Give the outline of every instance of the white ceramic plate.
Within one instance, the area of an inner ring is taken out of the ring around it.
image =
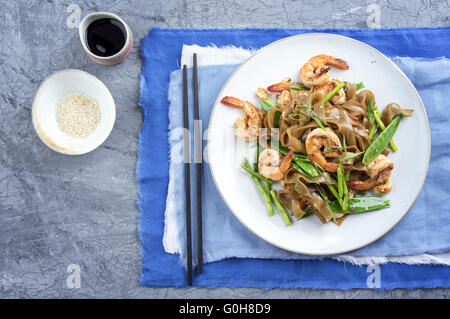
[[[223,199],[239,221],[259,237],[276,246],[294,252],[313,255],[326,255],[342,253],[360,248],[373,242],[388,232],[405,216],[420,192],[426,176],[430,155],[430,132],[426,112],[417,91],[403,72],[383,54],[368,45],[353,39],[337,35],[316,33],[289,37],[275,42],[259,50],[233,73],[224,86],[216,101],[210,121],[210,135],[208,154],[211,171],[218,190]],[[378,105],[383,109],[389,102],[396,102],[405,107],[414,109],[413,116],[402,121],[395,135],[395,141],[399,147],[399,151],[388,156],[396,164],[391,179],[394,188],[386,197],[391,201],[391,208],[349,216],[340,228],[333,223],[322,224],[316,217],[294,222],[287,228],[279,214],[269,218],[264,202],[251,179],[240,167],[244,154],[242,149],[237,149],[237,160],[229,160],[229,152],[234,142],[232,127],[237,118],[242,115],[242,111],[222,105],[220,101],[223,97],[229,95],[244,99],[258,104],[255,94],[256,87],[265,87],[278,82],[285,77],[291,77],[293,81],[299,80],[298,74],[301,67],[307,60],[318,54],[327,54],[346,60],[350,67],[349,71],[343,71],[332,68],[331,77],[352,82],[363,82],[366,88],[374,92]]]
[[[86,72],[75,69],[64,69],[56,72],[49,76],[42,84],[36,94],[33,102],[32,111],[32,118],[34,127],[38,135],[43,142],[52,149],[58,152],[69,155],[77,155],[84,154],[93,150],[102,144],[109,135],[114,125],[116,113],[115,104],[112,96],[107,87],[98,79],[94,76]],[[83,93],[95,99],[99,106],[101,114],[101,120],[94,132],[87,136],[82,138],[77,138],[69,136],[59,129],[56,119],[56,110],[58,102],[68,95],[73,93]]]

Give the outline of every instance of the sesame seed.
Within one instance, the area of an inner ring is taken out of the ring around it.
[[[97,127],[101,118],[101,114],[99,106],[96,100],[91,97],[81,93],[73,93],[63,98],[57,105],[56,114],[57,123],[60,129],[66,134],[72,137],[77,137],[79,138],[89,136]]]

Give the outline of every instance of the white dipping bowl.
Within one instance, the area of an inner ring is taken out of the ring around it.
[[[55,72],[51,75],[42,83],[35,96],[32,107],[32,120],[35,130],[42,141],[49,147],[55,151],[63,154],[72,155],[78,155],[87,153],[95,149],[103,143],[109,135],[114,125],[116,113],[115,104],[112,96],[107,87],[98,79],[94,76],[86,72],[75,69],[66,69]],[[89,135],[85,137],[79,138],[69,136],[62,131],[57,124],[56,115],[56,109],[59,102],[68,95],[75,93],[82,93],[95,99],[98,103],[101,114],[101,119],[95,130]]]

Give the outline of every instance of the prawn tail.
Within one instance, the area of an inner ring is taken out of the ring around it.
[[[243,109],[245,104],[245,102],[235,97],[230,96],[226,96],[222,98],[221,103],[226,105],[229,106]]]
[[[283,159],[283,160],[280,166],[280,170],[283,174],[283,175],[289,170],[293,157],[294,153],[292,149],[286,154],[286,155]]]
[[[326,64],[328,64],[336,68],[344,70],[348,70],[349,68],[348,64],[344,60],[337,58],[333,58]]]
[[[269,86],[267,89],[270,92],[281,92],[285,90],[287,90],[289,85],[292,85],[292,83],[288,82],[283,82],[275,84]]]

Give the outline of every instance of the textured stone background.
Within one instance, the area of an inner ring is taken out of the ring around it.
[[[203,0],[181,1],[169,0],[137,1],[13,1],[0,0],[0,68],[1,72],[0,95],[0,298],[25,297],[92,297],[152,298],[251,297],[306,298],[327,296],[332,298],[353,297],[449,297],[450,290],[443,289],[378,292],[369,290],[333,291],[304,289],[267,291],[247,288],[243,289],[152,289],[138,286],[140,271],[140,246],[137,230],[138,208],[136,204],[137,193],[135,172],[139,129],[141,125],[141,113],[138,106],[140,69],[139,42],[152,26],[171,28],[252,27],[310,28],[363,28],[380,26],[386,28],[426,26],[431,27],[450,25],[450,3],[446,1],[321,1],[263,0],[255,1],[233,0]],[[33,97],[41,82],[54,71],[66,68],[78,68],[94,74],[108,86],[116,100],[117,116],[115,127],[107,141],[97,150],[87,155],[75,157],[64,156],[50,150],[39,140],[32,127],[30,112]],[[132,53],[124,63],[113,67],[100,66],[91,61],[84,52],[79,42],[77,24],[79,14],[83,16],[94,11],[109,11],[119,14],[130,24],[136,39]],[[66,285],[68,264],[78,264],[81,268],[81,289],[68,289]]]

